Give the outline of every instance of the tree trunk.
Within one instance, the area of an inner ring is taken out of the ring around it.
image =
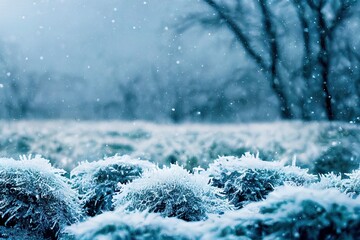
[[[270,74],[271,86],[278,98],[280,106],[280,114],[283,119],[292,119],[293,117],[285,90],[281,80],[281,75],[279,71],[278,64],[280,56],[277,36],[276,30],[273,23],[271,19],[271,14],[269,8],[267,4],[267,0],[260,0],[259,5],[263,16],[263,20],[264,30],[266,35],[266,39],[269,45],[269,55],[271,60],[270,65]]]
[[[330,92],[329,85],[330,62],[330,58],[329,54],[330,52],[328,48],[327,37],[327,32],[326,30],[327,28],[323,13],[322,14],[321,9],[318,12],[318,16],[319,38],[319,45],[320,49],[319,56],[319,61],[321,69],[320,76],[321,74],[322,84],[323,94],[324,96],[325,108],[328,120],[333,121],[331,120],[335,120],[335,118],[332,105],[332,96]]]
[[[301,111],[301,118],[307,121],[311,120],[311,115],[309,110],[309,106],[312,102],[311,93],[309,94],[308,92],[310,88],[310,82],[312,78],[312,68],[313,60],[310,41],[310,25],[306,17],[305,7],[303,4],[303,0],[294,0],[294,6],[297,13],[298,19],[300,23],[300,27],[302,32],[303,42],[303,57],[302,62],[301,73],[305,86],[305,88],[301,90],[302,95],[299,98],[299,103]]]

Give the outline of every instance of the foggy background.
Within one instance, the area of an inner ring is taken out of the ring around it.
[[[82,119],[106,119],[147,120],[164,122],[203,121],[216,122],[261,121],[285,119],[360,121],[360,46],[359,1],[340,0],[283,1],[279,0],[249,1],[232,0],[222,1],[192,0],[101,1],[89,0],[85,1],[55,0],[51,1],[1,0],[0,5],[0,111],[0,119],[45,119],[49,118]]]

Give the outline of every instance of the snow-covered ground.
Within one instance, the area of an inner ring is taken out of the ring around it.
[[[127,239],[283,239],[356,239],[360,234],[360,127],[354,124],[315,122],[282,122],[232,125],[160,125],[142,122],[80,122],[58,121],[22,121],[18,122],[1,122],[0,134],[0,240],[28,239],[98,240]]]
[[[296,165],[308,168],[312,171],[323,171],[314,169],[317,162],[320,168],[324,162],[335,165],[333,171],[338,171],[337,167],[348,167],[342,163],[358,165],[360,161],[360,126],[352,124],[319,122],[283,122],[248,124],[216,125],[185,124],[179,125],[161,125],[143,122],[87,122],[65,121],[20,121],[18,122],[0,122],[0,157],[13,157],[17,159],[19,155],[38,154],[50,160],[54,166],[70,171],[80,162],[85,160],[92,161],[117,154],[122,155],[126,154],[132,157],[150,161],[160,165],[173,163],[177,162],[190,170],[194,167],[200,166],[204,168],[219,156],[240,156],[246,152],[258,153],[261,159],[271,161],[283,161],[288,165],[296,158]]]

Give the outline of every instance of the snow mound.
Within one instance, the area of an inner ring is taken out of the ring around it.
[[[313,175],[308,174],[307,170],[292,166],[285,166],[280,162],[273,162],[263,161],[256,156],[246,153],[241,158],[231,157],[220,157],[211,164],[207,172],[211,178],[211,185],[222,188],[231,203],[235,205],[236,208],[240,208],[250,202],[263,200],[274,188],[285,184],[289,184],[299,186],[308,184],[318,179]]]
[[[155,168],[155,165],[147,161],[136,160],[128,156],[114,156],[103,160],[92,162],[83,162],[77,167],[71,171],[71,178],[73,186],[79,193],[82,199],[82,204],[88,216],[94,216],[105,211],[113,210],[113,195],[121,189],[119,184],[126,184],[141,176],[144,171]]]
[[[59,236],[63,227],[78,221],[81,217],[81,209],[78,200],[78,196],[72,189],[67,179],[62,176],[65,172],[62,170],[53,168],[50,164],[48,160],[44,159],[37,155],[35,158],[30,158],[23,157],[21,161],[4,158],[0,159],[0,226],[17,229],[21,232],[29,232],[35,235],[40,235],[47,238],[55,238]]]
[[[190,235],[191,229],[186,227],[188,223],[175,218],[166,219],[156,214],[133,212],[135,213],[127,214],[116,212],[107,212],[92,218],[91,218],[85,222],[68,227],[68,232],[77,240],[100,239],[157,239],[180,240],[189,240],[194,238]]]
[[[359,199],[352,199],[341,193],[335,189],[318,190],[301,187],[287,186],[283,186],[270,193],[267,199],[261,202],[253,203],[248,205],[243,209],[225,214],[221,219],[216,221],[214,227],[209,227],[203,232],[208,232],[203,239],[238,239],[243,236],[246,239],[352,239],[356,239],[360,234],[360,203]]]
[[[208,185],[208,178],[199,174],[191,174],[183,168],[177,165],[171,165],[169,168],[157,169],[153,171],[145,172],[142,177],[122,187],[121,193],[116,198],[116,206],[120,207],[125,206],[127,210],[132,211],[136,210],[153,212],[158,213],[164,217],[176,217],[188,221],[197,221],[206,219],[208,213],[221,213],[230,208],[226,200],[220,194],[217,188]]]

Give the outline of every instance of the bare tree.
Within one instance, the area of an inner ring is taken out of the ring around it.
[[[348,19],[352,17],[354,8],[357,2],[353,0],[341,0],[337,1],[323,0],[293,0],[303,35],[303,44],[304,50],[302,64],[302,74],[306,87],[300,100],[302,106],[306,105],[313,97],[308,91],[313,83],[309,84],[312,78],[321,82],[323,94],[325,112],[328,120],[335,120],[334,103],[330,86],[331,74],[335,71],[332,67],[332,63],[334,59],[339,58],[340,53],[335,51],[334,46],[338,40],[335,33],[342,24],[345,24]],[[302,118],[309,119],[308,109],[302,108]],[[333,16],[332,18],[327,15]]]
[[[224,24],[231,32],[237,41],[243,48],[246,53],[254,62],[258,66],[258,71],[264,73],[264,76],[270,81],[270,85],[279,100],[281,117],[284,119],[292,119],[294,116],[291,110],[291,106],[283,84],[283,80],[279,68],[281,57],[277,31],[277,26],[274,19],[274,15],[272,14],[268,0],[262,0],[257,2],[260,10],[261,20],[260,24],[263,28],[264,33],[261,40],[264,42],[267,53],[263,54],[255,47],[253,42],[257,40],[250,37],[246,32],[243,25],[239,24],[235,16],[241,13],[235,11],[240,10],[242,1],[237,1],[237,7],[234,12],[236,13],[232,14],[229,7],[224,3],[219,3],[213,0],[203,0],[203,2],[209,6],[216,14],[215,16],[218,21],[210,20],[208,16],[207,16],[199,21],[204,24],[210,23],[212,26],[215,23]]]
[[[236,0],[230,2],[211,0],[201,0],[216,14],[194,15],[189,16],[206,26],[225,26],[233,35],[248,57],[253,60],[259,71],[263,73],[265,78],[269,80],[272,89],[279,101],[281,110],[281,118],[286,119],[296,118],[291,98],[295,98],[301,113],[301,118],[305,120],[319,119],[322,115],[312,116],[314,102],[321,98],[322,108],[328,120],[335,120],[334,100],[331,86],[334,74],[337,70],[334,66],[334,62],[342,54],[335,46],[339,41],[339,32],[342,26],[347,24],[354,15],[358,1],[354,0],[291,0],[301,31],[303,51],[302,59],[297,60],[302,68],[298,71],[297,67],[284,64],[284,55],[294,54],[283,50],[284,37],[279,34],[281,27],[279,16],[284,14],[290,19],[294,19],[290,14],[289,5],[282,9],[277,6],[282,1],[258,0],[254,1]],[[290,94],[287,85],[293,78],[285,79],[284,70],[290,73],[303,81],[303,88],[299,95]],[[255,13],[244,11],[245,5],[255,6],[258,19],[256,23],[260,26],[258,35],[252,35],[246,25],[251,25],[251,29],[256,27],[248,21],[248,16]],[[317,88],[321,89],[321,97],[317,91]],[[189,27],[189,21],[184,26]],[[259,48],[259,43],[264,45]]]

